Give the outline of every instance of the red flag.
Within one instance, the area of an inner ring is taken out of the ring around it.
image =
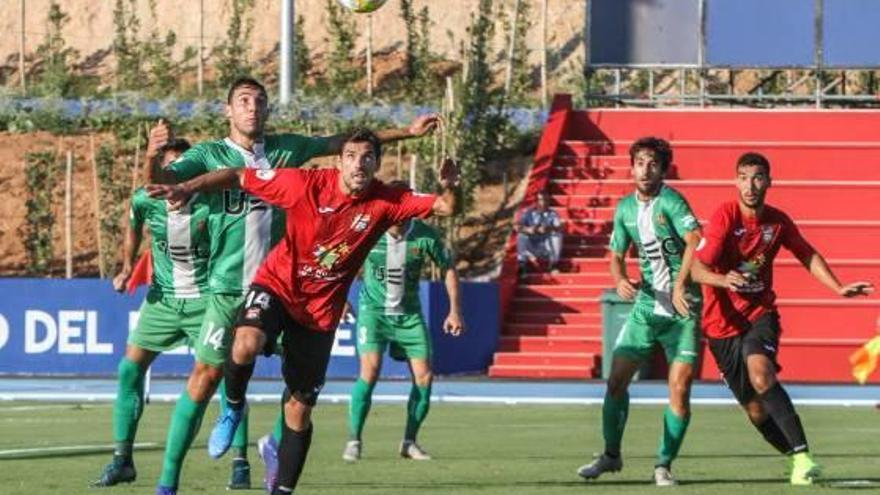
[[[140,285],[149,285],[152,280],[153,272],[151,250],[146,250],[139,258],[126,285],[126,289],[129,294],[133,294]]]

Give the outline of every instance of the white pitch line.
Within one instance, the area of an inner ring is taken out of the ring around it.
[[[55,452],[86,451],[94,451],[110,450],[114,449],[115,445],[110,444],[106,445],[78,445],[66,446],[48,447],[2,450],[0,450],[0,457],[5,456],[12,456],[16,455]],[[154,447],[159,444],[150,442],[144,443],[135,443],[132,447],[137,448]]]
[[[540,397],[518,396],[471,396],[434,394],[431,401],[440,403],[461,404],[500,404],[515,405],[519,404],[540,405],[602,405],[604,397]],[[0,401],[25,400],[55,402],[83,401],[88,402],[107,402],[115,400],[115,394],[109,393],[98,394],[82,393],[0,393]],[[879,399],[858,399],[848,398],[834,399],[826,398],[820,399],[802,398],[793,400],[795,405],[816,406],[872,407],[880,404]],[[698,405],[736,405],[734,398],[692,398],[690,403]],[[372,399],[377,402],[400,403],[408,401],[408,395],[396,394],[377,394]],[[247,399],[253,403],[278,403],[281,394],[250,394]],[[346,403],[351,399],[349,394],[335,394],[327,393],[319,396],[319,401],[325,403]],[[668,403],[667,398],[631,398],[631,404],[642,405],[664,405]],[[150,401],[174,403],[178,398],[179,394],[150,394]]]
[[[70,409],[75,406],[67,404],[69,405],[51,405],[29,406],[0,407],[0,413],[11,412],[33,411],[65,409],[66,410]],[[93,409],[110,407],[110,404],[95,404],[97,405],[79,406],[80,409]]]

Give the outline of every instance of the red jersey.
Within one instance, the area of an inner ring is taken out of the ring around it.
[[[703,237],[696,251],[697,258],[715,272],[725,274],[732,270],[742,273],[750,282],[738,292],[703,284],[703,296],[702,327],[706,336],[713,338],[726,338],[747,331],[752,323],[765,313],[776,310],[775,302],[776,296],[773,290],[773,261],[782,246],[800,260],[807,260],[815,251],[801,235],[793,221],[783,212],[766,204],[760,217],[744,216],[736,200],[721,205],[715,212],[703,233]]]
[[[408,190],[389,187],[376,179],[361,196],[349,196],[339,189],[339,171],[332,169],[314,170],[286,169],[261,170],[245,169],[242,189],[287,212],[285,238],[270,252],[253,279],[254,284],[268,288],[278,296],[293,319],[307,328],[325,332],[334,330],[341,316],[350,286],[372,247],[391,225],[416,217],[423,218],[430,215],[437,196],[415,194]]]

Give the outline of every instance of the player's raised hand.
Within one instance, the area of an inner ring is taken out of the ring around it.
[[[633,301],[635,297],[637,292],[636,285],[631,281],[625,278],[623,278],[618,282],[616,287],[616,291],[619,296],[626,301]]]
[[[190,199],[190,193],[178,184],[148,184],[144,187],[149,196],[156,199],[164,199],[168,201],[169,210],[175,211],[183,207]]]
[[[464,326],[459,314],[455,313],[450,313],[445,320],[443,325],[443,329],[444,333],[450,335],[454,337],[459,337],[464,330]]]
[[[129,266],[123,266],[119,273],[114,277],[112,282],[115,291],[120,292],[124,292],[128,281],[130,279],[132,272],[132,268]]]
[[[738,292],[742,287],[746,286],[748,282],[746,278],[741,273],[734,270],[730,270],[725,276],[725,280],[726,288],[734,292]]]
[[[459,177],[459,168],[457,163],[452,158],[446,158],[441,165],[438,172],[440,185],[445,189],[452,189],[458,185]]]
[[[408,129],[410,135],[414,137],[420,137],[425,135],[442,125],[442,120],[440,116],[434,112],[430,114],[422,115],[413,120]]]
[[[160,148],[168,143],[173,137],[173,132],[169,124],[164,119],[160,119],[149,131],[148,142],[146,152],[146,156],[157,156]]]
[[[850,298],[850,297],[867,296],[874,292],[874,287],[872,283],[864,281],[859,281],[841,287],[838,292],[840,296]]]

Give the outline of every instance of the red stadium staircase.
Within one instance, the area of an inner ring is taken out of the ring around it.
[[[509,241],[500,280],[503,324],[499,347],[488,375],[492,377],[519,378],[598,378],[602,345],[599,294],[612,285],[608,269],[607,242],[616,201],[633,189],[629,176],[628,148],[635,139],[649,134],[670,140],[675,156],[669,184],[684,194],[700,219],[707,220],[719,203],[737,198],[732,182],[736,158],[745,151],[759,151],[771,159],[773,183],[767,201],[791,214],[807,239],[824,255],[841,281],[865,279],[880,285],[880,112],[867,110],[572,110],[570,97],[557,95],[536,154],[523,205],[532,205],[539,190],[550,191],[553,205],[566,222],[567,235],[559,274],[531,274],[519,280],[516,274],[515,237]],[[786,250],[777,259],[774,278],[784,330],[780,356],[784,380],[818,382],[851,381],[848,356],[876,332],[880,301],[876,296],[854,300],[841,299],[813,279]],[[707,353],[700,377],[717,381],[719,375],[713,359]],[[636,276],[638,269],[633,259],[629,274]]]

